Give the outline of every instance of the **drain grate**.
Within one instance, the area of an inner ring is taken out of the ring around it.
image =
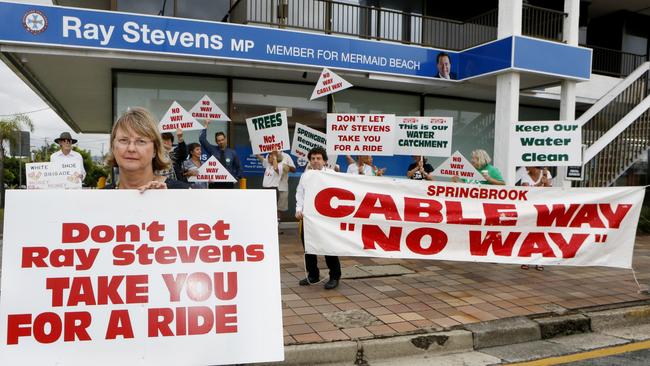
[[[398,276],[415,273],[415,272],[401,265],[395,264],[388,265],[380,265],[358,266],[344,268],[342,272],[342,277],[346,279],[355,279],[379,277]]]

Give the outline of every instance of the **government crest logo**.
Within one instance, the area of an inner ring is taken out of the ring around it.
[[[41,11],[35,10],[31,10],[24,14],[22,23],[25,29],[34,35],[40,34],[46,30],[48,25],[47,19],[45,15]]]

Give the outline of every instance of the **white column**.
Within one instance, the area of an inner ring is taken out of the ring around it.
[[[493,162],[496,167],[500,170],[507,185],[514,185],[515,173],[516,168],[511,162],[511,156],[510,152],[511,138],[510,127],[518,120],[519,104],[520,75],[516,72],[507,72],[497,75],[495,113],[495,132]],[[499,0],[498,17],[498,39],[521,34],[522,18],[522,0]]]
[[[564,21],[563,30],[563,39],[569,45],[574,46],[578,46],[579,38],[579,30],[580,0],[565,0],[564,5],[564,12],[568,14]],[[561,83],[560,120],[571,122],[575,121],[576,87],[576,81],[565,80]],[[571,187],[571,181],[564,180],[566,173],[566,167],[558,167],[557,172],[557,177],[556,182],[560,182],[561,186],[567,188]]]

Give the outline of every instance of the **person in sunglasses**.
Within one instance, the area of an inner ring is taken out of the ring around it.
[[[71,163],[75,163],[79,168],[79,176],[82,182],[86,175],[82,156],[76,151],[72,150],[72,146],[77,143],[77,140],[72,138],[70,132],[62,132],[58,138],[54,140],[60,147],[61,149],[50,156],[50,162],[58,163],[62,164]]]

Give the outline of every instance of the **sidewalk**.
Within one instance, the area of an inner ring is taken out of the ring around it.
[[[523,270],[517,265],[508,265],[439,261],[383,259],[348,257],[342,257],[343,277],[338,289],[325,291],[321,284],[304,287],[298,286],[298,281],[304,277],[303,250],[295,229],[285,229],[280,241],[284,337],[285,345],[303,345],[427,333],[458,328],[467,324],[514,317],[559,314],[576,309],[610,305],[623,306],[646,302],[650,296],[639,292],[630,270],[595,267],[561,267],[547,266],[544,271]],[[634,255],[634,267],[638,279],[642,286],[650,283],[650,236],[637,237]],[[369,272],[400,272],[408,274],[368,278],[345,278],[365,276]],[[327,275],[324,259],[319,256],[321,276]]]

